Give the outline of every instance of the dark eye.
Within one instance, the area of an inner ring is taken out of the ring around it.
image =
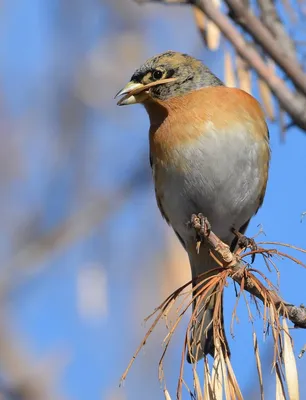
[[[153,80],[157,80],[161,79],[163,75],[162,71],[158,70],[154,70],[152,73],[152,76]]]

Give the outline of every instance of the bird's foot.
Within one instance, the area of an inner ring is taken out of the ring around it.
[[[196,247],[198,254],[200,249],[201,244],[205,238],[209,236],[211,229],[211,225],[206,217],[201,213],[197,214],[192,214],[190,222],[190,226],[195,230],[196,234]]]
[[[233,229],[233,233],[235,234],[238,239],[237,245],[242,249],[244,249],[249,248],[250,250],[255,252],[258,248],[256,243],[254,239],[252,238],[250,238],[242,234],[238,231],[235,229]],[[253,263],[255,259],[255,253],[252,254],[251,263]]]

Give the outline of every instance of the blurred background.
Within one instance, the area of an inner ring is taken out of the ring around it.
[[[0,113],[1,128],[0,165],[1,194],[0,285],[0,399],[45,400],[49,399],[94,400],[156,399],[164,398],[157,374],[165,328],[161,327],[156,330],[137,359],[123,387],[119,388],[120,377],[149,326],[142,321],[169,293],[190,278],[188,260],[171,230],[160,217],[155,201],[148,158],[148,119],[142,106],[117,108],[114,96],[127,82],[136,68],[152,55],[171,49],[188,53],[203,60],[220,78],[224,79],[224,45],[213,52],[205,50],[195,25],[192,10],[188,7],[152,5],[140,6],[129,0],[30,0],[1,0]],[[293,127],[282,141],[278,124],[270,123],[272,155],[271,172],[264,206],[252,221],[247,234],[255,236],[261,223],[266,235],[262,240],[282,241],[305,247],[306,221],[301,223],[301,213],[306,210],[306,136],[301,130]],[[255,362],[252,356],[252,338],[246,312],[241,308],[234,340],[230,341],[237,377],[248,399],[257,399]],[[299,305],[305,300],[305,271],[297,265],[279,259],[282,295],[289,301]],[[183,340],[185,319],[170,348],[165,365],[167,387],[174,397]],[[265,380],[272,388],[269,342],[260,340],[260,347],[265,361]],[[293,335],[297,355],[306,341],[305,331],[295,331]],[[230,309],[235,301],[233,287],[230,283],[226,304],[228,325],[230,320]],[[306,374],[306,357],[298,360],[299,373]],[[301,380],[301,398],[306,398],[305,380]],[[187,365],[185,379],[191,381],[191,368]],[[264,268],[261,262],[257,260],[257,268]],[[257,89],[252,93],[258,98]]]

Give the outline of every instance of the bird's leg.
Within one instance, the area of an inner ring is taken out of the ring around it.
[[[211,225],[206,217],[201,213],[197,214],[192,214],[190,222],[190,226],[195,230],[196,234],[196,247],[198,254],[199,252],[200,246],[203,241],[209,234],[211,230]]]
[[[257,246],[255,240],[244,235],[238,231],[234,228],[233,227],[232,231],[238,239],[238,241],[237,243],[240,248],[251,248],[252,250],[256,250],[257,248]]]
[[[246,236],[241,233],[234,228],[233,227],[232,231],[238,239],[237,245],[242,249],[250,248],[251,251],[256,251],[258,248],[256,243],[254,239]],[[256,253],[252,254],[251,263],[253,263],[255,259],[255,254]]]

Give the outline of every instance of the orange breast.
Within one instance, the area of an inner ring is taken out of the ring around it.
[[[223,87],[208,87],[190,93],[185,95],[164,101],[151,101],[145,104],[147,110],[149,114],[151,123],[150,132],[150,148],[152,156],[160,162],[166,164],[173,160],[174,151],[178,146],[182,146],[185,142],[189,143],[198,139],[200,135],[205,135],[213,130],[216,134],[221,133],[230,135],[236,131],[246,130],[253,136],[255,141],[267,139],[267,128],[263,112],[258,102],[251,96],[245,92],[239,89]]]

